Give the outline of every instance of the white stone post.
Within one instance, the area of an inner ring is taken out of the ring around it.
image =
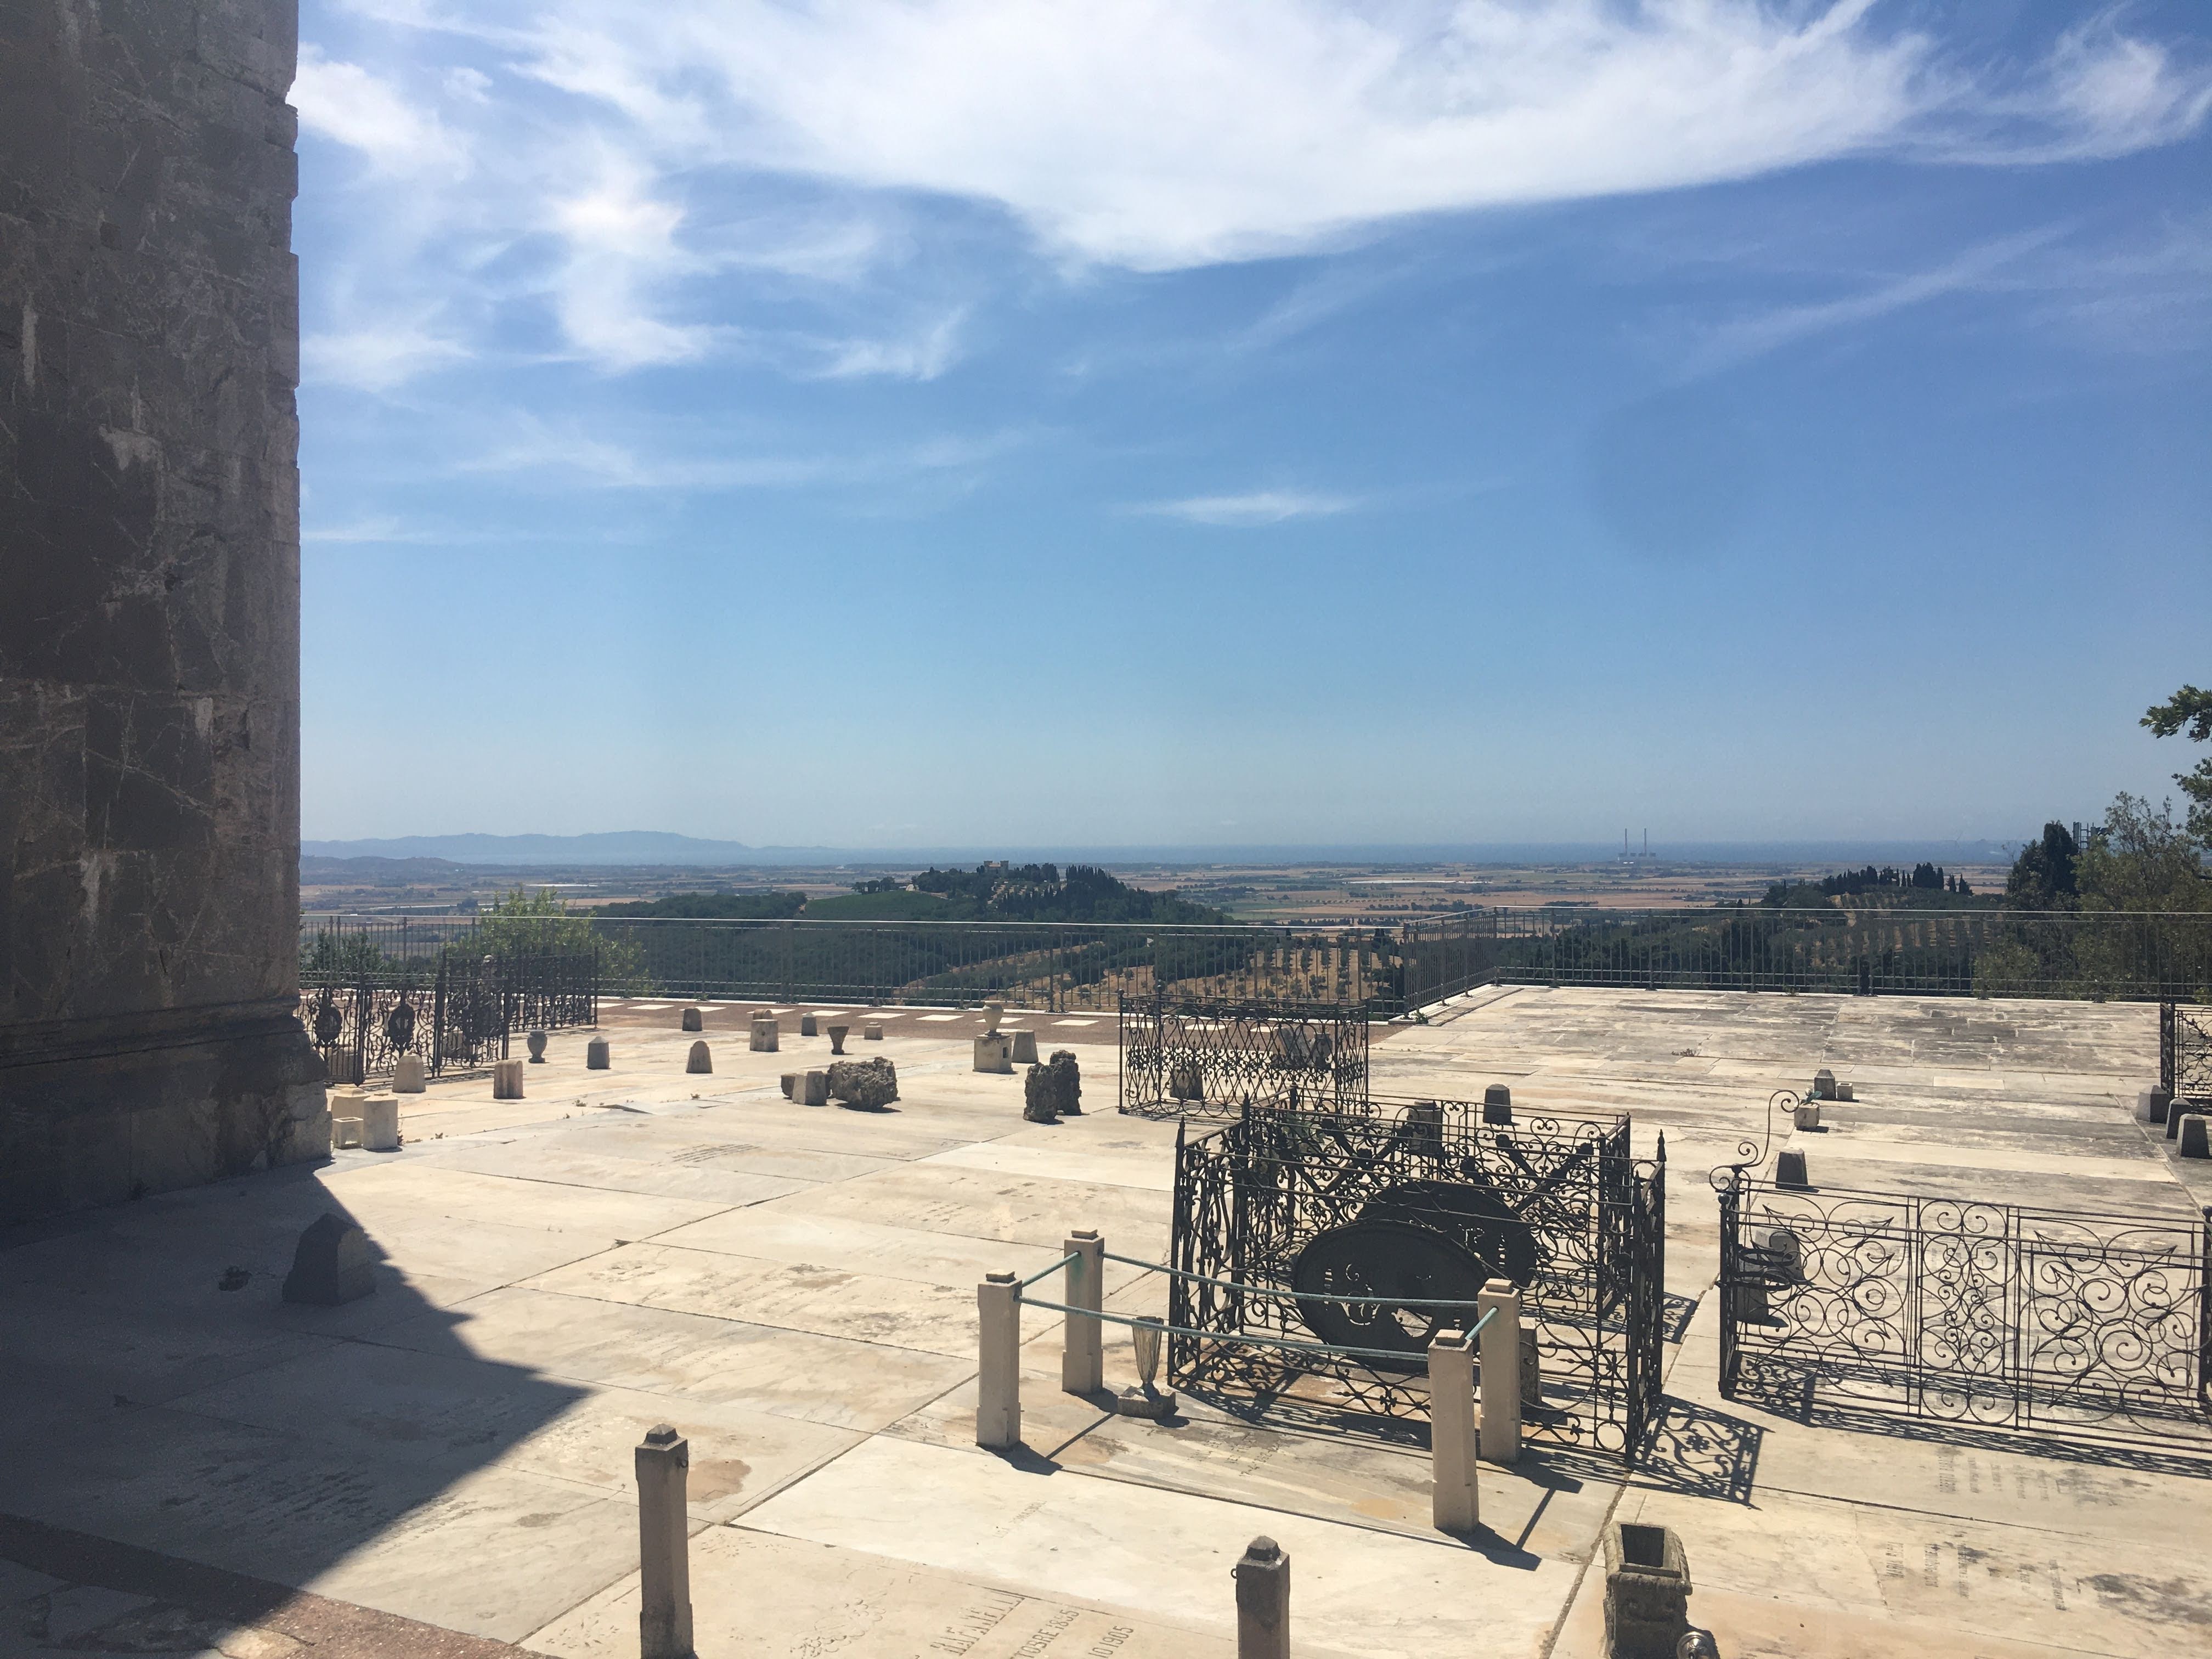
[[[1440,1332],[1431,1340],[1428,1358],[1432,1460],[1432,1523],[1439,1531],[1468,1533],[1480,1524],[1477,1480],[1477,1432],[1474,1391],[1474,1346],[1464,1332],[1452,1329]]]
[[[1477,1297],[1478,1315],[1492,1314],[1480,1334],[1481,1399],[1480,1439],[1481,1457],[1497,1464],[1516,1462],[1522,1437],[1520,1293],[1510,1279],[1491,1279]]]
[[[1015,1273],[989,1273],[978,1287],[979,1330],[979,1362],[976,1444],[989,1449],[1010,1449],[1020,1443],[1019,1367],[1021,1294]]]
[[[1072,1314],[1065,1316],[1062,1386],[1065,1392],[1085,1395],[1103,1389],[1103,1322]],[[1066,1266],[1063,1300],[1071,1308],[1098,1312],[1103,1307],[1103,1240],[1095,1230],[1077,1230],[1064,1242],[1064,1254],[1076,1258]]]
[[[641,1659],[694,1659],[692,1610],[689,1594],[687,1490],[689,1443],[669,1425],[652,1428],[634,1454],[639,1496],[641,1587],[640,1635]]]
[[[1237,1659],[1290,1659],[1289,1632],[1290,1558],[1273,1540],[1263,1536],[1255,1538],[1233,1569],[1237,1615]]]

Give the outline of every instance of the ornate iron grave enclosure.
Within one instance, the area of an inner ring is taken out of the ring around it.
[[[1236,1115],[1247,1103],[1333,1109],[1364,1099],[1368,1073],[1369,1009],[1364,1002],[1319,1003],[1263,1000],[1166,1000],[1156,996],[1121,1000],[1118,1015],[1121,1111],[1148,1115]]]
[[[1633,1457],[1658,1409],[1663,1335],[1664,1165],[1631,1158],[1627,1121],[1525,1118],[1512,1125],[1483,1123],[1479,1103],[1376,1098],[1334,1112],[1253,1103],[1227,1126],[1178,1138],[1170,1264],[1182,1273],[1342,1300],[1295,1302],[1175,1276],[1169,1289],[1170,1329],[1285,1338],[1402,1355],[1402,1361],[1280,1350],[1171,1334],[1170,1379],[1189,1392],[1264,1401],[1315,1397],[1316,1378],[1341,1412],[1418,1419],[1426,1416],[1425,1352],[1436,1331],[1468,1316],[1403,1303],[1473,1300],[1487,1279],[1508,1278],[1522,1288],[1524,1328],[1534,1330],[1541,1395],[1524,1400],[1525,1431],[1532,1440]]]
[[[2212,1007],[2165,1002],[2160,1005],[2160,1084],[2172,1100],[2212,1107]]]
[[[598,966],[595,951],[464,957],[452,953],[374,977],[311,974],[301,994],[301,1016],[334,1083],[359,1083],[392,1072],[401,1054],[420,1055],[428,1075],[473,1069],[507,1057],[513,1031],[597,1024]]]
[[[2081,1215],[1905,1195],[1777,1187],[1737,1176],[1721,1185],[1722,1392],[1802,1415],[1822,1406],[2162,1445],[2212,1452],[2212,1211],[2201,1219]]]

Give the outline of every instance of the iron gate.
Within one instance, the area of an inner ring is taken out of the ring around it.
[[[301,1017],[334,1084],[361,1083],[391,1072],[402,1054],[418,1054],[428,1075],[475,1069],[507,1056],[514,1031],[597,1024],[598,966],[596,952],[580,951],[526,956],[462,957],[448,952],[417,974],[345,980],[334,975],[303,986]]]
[[[1253,1104],[1224,1127],[1178,1136],[1170,1264],[1182,1273],[1317,1296],[1359,1290],[1370,1294],[1299,1305],[1181,1276],[1170,1279],[1169,1327],[1227,1334],[1260,1334],[1404,1353],[1403,1367],[1338,1355],[1302,1354],[1170,1334],[1168,1370],[1178,1388],[1236,1399],[1295,1400],[1318,1378],[1337,1406],[1383,1418],[1425,1418],[1425,1348],[1442,1316],[1389,1300],[1472,1300],[1489,1278],[1508,1277],[1522,1287],[1524,1329],[1534,1330],[1541,1388],[1524,1397],[1524,1431],[1532,1440],[1633,1457],[1658,1411],[1664,1328],[1664,1164],[1632,1159],[1627,1121],[1525,1118],[1511,1124],[1482,1122],[1480,1103],[1376,1099],[1340,1113]]]
[[[2165,1002],[2160,1006],[2160,1084],[2172,1100],[2212,1104],[2212,1008]]]
[[[2212,1210],[2198,1219],[2083,1215],[1911,1195],[1781,1188],[1738,1176],[1721,1188],[1722,1392],[1802,1414],[1825,1402],[1978,1425],[2063,1431],[2093,1437],[2197,1440],[2212,1451]]]
[[[1364,1002],[1333,1003],[1169,999],[1157,995],[1120,1000],[1117,1020],[1121,1063],[1118,1105],[1122,1112],[1158,1116],[1192,1112],[1231,1116],[1248,1104],[1297,1103],[1307,1108],[1340,1110],[1364,1097],[1368,1072],[1369,1006]]]

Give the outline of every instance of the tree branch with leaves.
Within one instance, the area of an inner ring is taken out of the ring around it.
[[[2212,692],[2185,684],[2166,702],[2151,706],[2140,723],[2160,738],[2184,733],[2193,743],[2212,742]],[[2189,836],[2202,847],[2212,850],[2212,757],[2206,757],[2188,772],[2174,775],[2174,780],[2192,801],[2187,815]]]

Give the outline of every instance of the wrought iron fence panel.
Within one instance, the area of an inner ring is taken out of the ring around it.
[[[309,977],[302,986],[301,1018],[334,1083],[362,1083],[392,1072],[401,1054],[418,1055],[429,1076],[475,1068],[507,1054],[513,1031],[597,1024],[597,958],[592,951],[501,957],[465,955],[449,940],[438,957],[419,957],[372,977],[348,979],[331,969]]]
[[[1120,1062],[1118,1101],[1121,1112],[1149,1115],[1201,1112],[1220,1116],[1234,1115],[1248,1103],[1295,1103],[1314,1109],[1339,1109],[1364,1099],[1368,1073],[1370,1015],[1364,1004],[1313,1004],[1178,999],[1171,1002],[1157,994],[1147,999],[1122,999],[1116,1011]]]
[[[2172,1100],[2212,1105],[2212,1007],[2166,1002],[2160,1004],[2160,1084]]]
[[[2212,1452],[2212,1211],[2199,1220],[2081,1215],[1912,1195],[1784,1188],[1740,1178],[1722,1188],[1722,1390],[1808,1407],[1820,1401],[1981,1426],[2052,1429],[2098,1438],[2192,1437]]]
[[[1344,1299],[1304,1303],[1176,1279],[1170,1290],[1170,1324],[1229,1334],[1256,1334],[1401,1354],[1401,1361],[1279,1352],[1190,1336],[1170,1339],[1170,1373],[1179,1387],[1258,1400],[1297,1395],[1321,1378],[1340,1405],[1386,1420],[1425,1416],[1425,1349],[1437,1328],[1465,1316],[1400,1304],[1424,1300],[1471,1301],[1492,1278],[1508,1278],[1523,1289],[1523,1324],[1534,1336],[1543,1388],[1524,1404],[1526,1431],[1534,1439],[1631,1456],[1656,1414],[1663,1325],[1663,1165],[1631,1166],[1625,1184],[1631,1218],[1619,1229],[1605,1223],[1612,1159],[1626,1159],[1627,1121],[1526,1120],[1510,1125],[1483,1123],[1480,1103],[1370,1098],[1358,1110],[1334,1112],[1255,1104],[1216,1131],[1178,1133],[1172,1261],[1178,1268],[1245,1285]],[[1632,1259],[1603,1262],[1610,1240]]]

